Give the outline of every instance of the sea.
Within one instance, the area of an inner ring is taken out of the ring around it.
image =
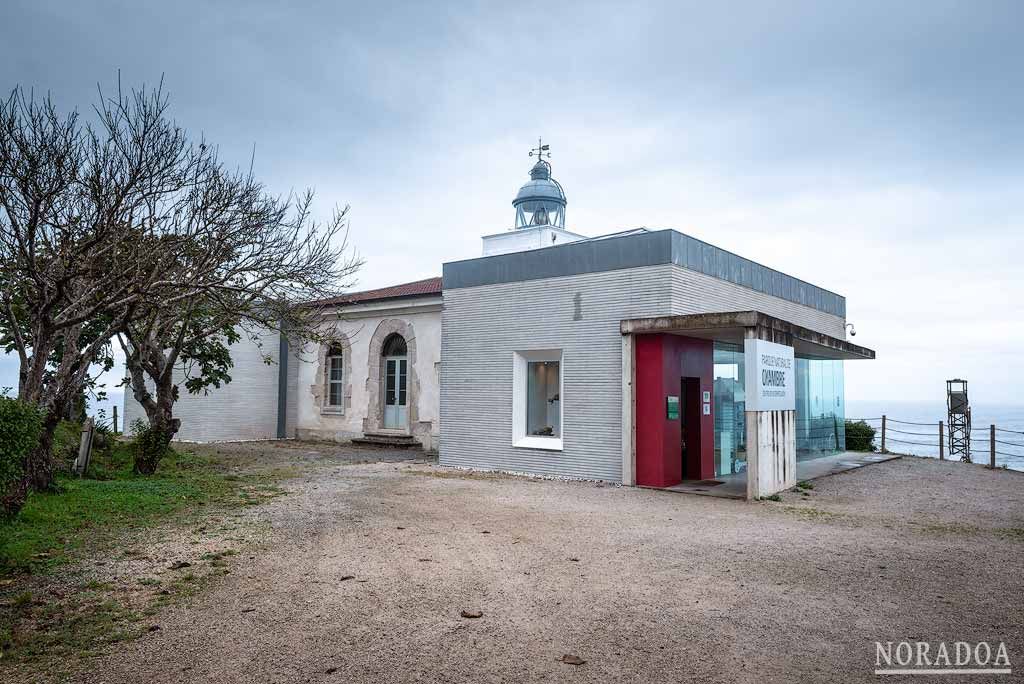
[[[846,400],[846,419],[864,419],[877,430],[875,444],[879,446],[881,417],[885,414],[887,421],[887,449],[892,452],[939,458],[938,422],[948,423],[945,401]],[[1010,405],[979,402],[971,402],[971,459],[977,463],[990,463],[990,425],[996,425],[996,465],[1024,472],[1024,405]],[[946,435],[948,459],[948,425]]]
[[[947,422],[946,407],[944,401],[846,400],[846,415],[848,419],[865,419],[879,431],[875,438],[879,447],[881,415],[887,416],[887,447],[889,451],[937,458],[939,453],[938,444],[938,422]],[[972,403],[972,458],[973,462],[988,463],[990,456],[990,425],[996,425],[997,466],[1005,466],[1010,469],[1024,471],[1024,405],[1008,405],[979,402]],[[117,404],[119,414],[123,414],[123,391],[119,388],[109,392],[106,401],[91,400],[89,414],[96,415],[102,409],[107,422],[111,417],[113,404]],[[119,425],[119,430],[124,431],[124,425]]]

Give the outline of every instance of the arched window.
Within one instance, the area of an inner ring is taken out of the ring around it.
[[[333,407],[344,407],[343,349],[339,346],[335,345],[329,349],[326,357],[327,379],[328,390],[327,395],[327,405]]]
[[[407,356],[407,347],[405,339],[400,335],[396,333],[390,335],[386,338],[382,347],[382,356],[388,357],[395,356]]]

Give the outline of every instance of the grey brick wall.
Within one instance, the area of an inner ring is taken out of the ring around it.
[[[673,267],[671,274],[672,302],[672,315],[756,310],[841,339],[845,339],[845,318],[733,284],[714,277],[683,268]]]
[[[180,384],[181,395],[173,410],[182,423],[177,439],[196,442],[265,439],[276,438],[277,424],[279,368],[276,362],[279,354],[279,341],[277,332],[269,331],[261,337],[264,352],[275,361],[271,364],[266,364],[257,345],[245,338],[230,347],[234,366],[230,373],[232,381],[206,394],[192,395]],[[133,396],[130,389],[126,389],[124,409],[126,432],[137,417],[145,420],[145,413]],[[184,383],[184,371],[178,367],[175,371],[175,382]],[[297,364],[293,358],[288,366],[290,376],[292,363]],[[289,423],[294,425],[294,416]]]
[[[688,313],[756,309],[832,335],[843,337],[842,318],[671,264],[666,264],[577,275],[445,290],[442,319],[441,416],[440,462],[445,465],[621,481],[621,338],[618,325],[622,319]],[[563,349],[563,452],[512,447],[512,385],[513,351],[552,348]]]

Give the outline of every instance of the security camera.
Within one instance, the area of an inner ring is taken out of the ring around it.
[[[857,336],[856,335],[856,331],[853,324],[852,323],[848,323],[844,325],[846,326],[845,327],[849,328],[849,333],[851,337]]]

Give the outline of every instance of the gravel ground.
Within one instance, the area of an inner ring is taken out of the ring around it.
[[[96,661],[82,682],[484,682],[875,681],[875,640],[1006,641],[1012,663],[1024,672],[1024,474],[908,457],[818,480],[808,496],[787,492],[781,502],[750,503],[584,482],[547,481],[447,470],[425,462],[370,462],[407,459],[413,454],[282,443],[215,446],[225,458],[299,467],[303,475],[285,484],[290,493],[253,511],[271,529],[262,553],[235,555],[231,572],[191,601],[174,605],[152,619],[161,628]],[[581,658],[582,666],[558,661],[565,653]],[[479,619],[461,617],[463,611],[481,611]]]

